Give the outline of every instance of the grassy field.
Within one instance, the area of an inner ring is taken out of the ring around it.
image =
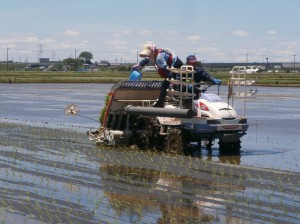
[[[64,72],[50,72],[28,71],[0,71],[0,83],[114,83],[120,80],[127,79],[129,76],[130,71],[125,71],[103,70],[104,71],[88,72],[76,72],[72,71]],[[296,73],[257,73],[247,75],[247,79],[254,80],[256,81],[256,85],[275,86],[300,86],[300,74]],[[228,71],[215,71],[213,72],[209,72],[211,75],[222,80],[225,85],[231,76]],[[159,79],[159,76],[154,72],[143,73],[143,79],[148,80]]]

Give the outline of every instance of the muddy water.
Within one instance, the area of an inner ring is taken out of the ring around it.
[[[241,155],[225,157],[219,156],[216,142],[210,155],[203,149],[200,157],[189,157],[160,154],[149,151],[137,151],[133,149],[113,148],[98,148],[88,141],[85,132],[91,128],[99,128],[97,121],[102,102],[110,85],[71,84],[63,85],[6,85],[0,84],[0,190],[1,194],[0,209],[0,221],[4,223],[201,223],[300,223],[299,144],[298,136],[300,121],[300,94],[298,88],[260,88],[255,98],[248,99],[246,112],[251,126],[247,135],[243,137]],[[81,116],[72,117],[64,115],[64,107],[70,103],[78,103]],[[238,111],[242,112],[243,106],[241,99],[236,99],[235,104]]]

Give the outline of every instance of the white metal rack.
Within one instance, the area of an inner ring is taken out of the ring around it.
[[[196,84],[194,81],[194,74],[195,72],[193,66],[187,65],[182,65],[180,69],[176,68],[169,68],[170,71],[174,73],[176,73],[180,75],[179,80],[174,80],[172,79],[168,80],[171,84],[178,85],[180,86],[179,91],[170,91],[173,96],[177,96],[179,99],[179,107],[182,108],[184,108],[183,107],[182,103],[183,99],[190,98],[192,99],[192,109],[195,110],[194,105],[194,100],[193,100],[195,95],[194,90],[194,85]],[[188,90],[188,85],[192,84],[192,91],[190,94]],[[185,85],[185,89],[184,87]]]
[[[244,87],[244,105],[243,114],[245,117],[246,113],[246,77],[246,67],[244,66],[234,66],[232,70],[232,76],[229,80],[228,87],[228,100],[229,100],[231,96],[231,100],[232,100],[231,104],[233,107],[233,95],[234,91],[233,90],[234,86],[234,82],[237,81],[237,86],[238,90],[237,93],[239,96],[240,92],[240,88],[243,87]]]

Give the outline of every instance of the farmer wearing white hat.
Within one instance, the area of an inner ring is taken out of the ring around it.
[[[170,68],[180,68],[183,64],[181,60],[173,53],[167,50],[158,48],[151,42],[147,42],[144,46],[142,51],[140,52],[139,56],[143,58],[138,64],[134,65],[132,69],[134,70],[139,69],[145,66],[146,65],[151,61],[151,62],[158,67],[157,71],[161,77],[165,79],[162,85],[160,95],[158,100],[154,107],[162,107],[164,106],[164,102],[167,92],[168,86],[169,88],[170,82],[166,80],[168,79],[166,78],[174,78],[175,74],[174,74],[167,69]]]

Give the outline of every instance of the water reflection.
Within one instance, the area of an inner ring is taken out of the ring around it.
[[[223,223],[251,223],[255,222],[294,223],[299,223],[298,213],[300,206],[300,199],[299,174],[297,173],[247,167],[234,164],[238,162],[235,157],[204,156],[200,158],[137,150],[129,148],[97,148],[88,141],[85,134],[76,133],[65,131],[19,125],[0,124],[0,191],[1,195],[0,206],[0,214],[6,214],[0,220],[5,223],[15,219],[19,223],[151,223],[200,223],[204,222]],[[222,162],[223,157],[227,162]]]
[[[208,198],[207,196],[196,194],[204,190],[217,191],[217,184],[209,181],[197,180],[193,178],[176,176],[171,173],[161,172],[153,170],[148,170],[137,168],[131,168],[122,166],[106,165],[99,169],[107,175],[101,179],[105,182],[105,194],[108,198],[113,208],[120,217],[124,214],[130,217],[134,217],[134,220],[138,219],[142,220],[149,215],[148,221],[154,212],[159,212],[160,216],[155,223],[190,223],[209,222],[215,219],[214,215],[204,210],[208,207],[219,208],[223,205],[214,202],[225,201],[219,198]],[[113,177],[118,182],[117,186],[110,182]]]
[[[196,147],[195,151],[189,156],[201,158],[211,162],[212,161],[218,162],[225,163],[240,165],[241,163],[241,158],[243,154],[244,156],[244,151],[240,150],[231,151],[230,149],[223,150],[219,150],[219,148],[213,148],[209,150],[205,149],[207,148],[203,148],[197,149]]]
[[[298,219],[291,201],[294,191],[300,190],[297,184],[297,175],[272,171],[242,167],[238,166],[240,156],[219,156],[220,163],[211,162],[211,157],[183,159],[183,157],[164,154],[154,154],[150,152],[132,151],[110,149],[101,149],[98,155],[100,159],[100,176],[105,185],[105,193],[116,212],[121,217],[134,217],[142,223],[154,219],[153,223],[199,223],[203,222],[226,223],[251,223],[255,221],[285,222],[287,217],[290,223]],[[290,185],[277,185],[278,178],[289,179]],[[287,214],[281,213],[283,208]]]

